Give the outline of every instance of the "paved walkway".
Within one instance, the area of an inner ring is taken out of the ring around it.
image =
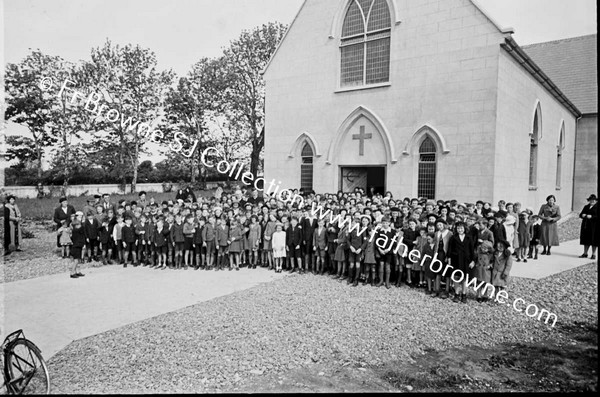
[[[5,315],[0,332],[2,341],[7,332],[23,329],[26,336],[39,346],[46,360],[73,341],[209,300],[243,290],[284,277],[284,273],[278,274],[262,269],[243,269],[239,271],[159,270],[111,265],[105,267],[84,269],[85,277],[74,279],[69,278],[67,273],[8,283],[0,285],[0,296],[5,296],[1,312]]]
[[[527,263],[513,261],[513,265],[510,276],[514,276],[533,279],[539,279],[583,265],[593,262],[589,257],[584,259],[577,257],[583,253],[583,247],[579,245],[579,240],[574,240],[562,243],[557,247],[553,247],[551,250],[552,255],[539,255],[537,260],[528,259]]]

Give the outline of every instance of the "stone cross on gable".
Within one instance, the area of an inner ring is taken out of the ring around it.
[[[369,140],[373,138],[371,133],[365,134],[365,126],[361,126],[360,129],[360,133],[358,134],[354,134],[352,138],[354,139],[352,140],[358,140],[360,141],[359,146],[359,156],[364,156],[364,144],[365,140]]]

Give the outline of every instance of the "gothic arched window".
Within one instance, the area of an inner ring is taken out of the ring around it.
[[[559,143],[557,147],[557,157],[556,180],[556,189],[561,189],[562,175],[562,157],[563,151],[565,147],[565,134],[564,123],[561,127],[559,138]]]
[[[388,82],[389,78],[391,25],[390,11],[386,0],[351,0],[344,19],[341,37],[341,87],[358,86]]]
[[[418,184],[418,197],[424,197],[430,199],[435,199],[436,178],[437,168],[437,149],[435,144],[431,137],[427,136],[421,144],[419,148]]]
[[[530,154],[529,177],[529,186],[533,188],[537,186],[537,179],[538,147],[541,125],[541,113],[539,105],[536,110],[534,118],[533,127],[530,138]]]
[[[314,153],[312,147],[307,143],[305,143],[302,150],[301,155],[302,162],[301,165],[301,187],[304,191],[308,191],[313,190],[313,171]]]

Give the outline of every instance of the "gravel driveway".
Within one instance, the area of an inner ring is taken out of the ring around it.
[[[526,317],[505,306],[480,304],[472,300],[466,305],[430,298],[420,290],[364,287],[352,288],[326,277],[297,275],[74,342],[49,360],[53,391],[65,393],[156,393],[237,391],[256,377],[279,374],[295,368],[315,366],[334,369],[341,366],[376,367],[392,360],[410,361],[427,351],[474,345],[484,347],[506,342],[531,342],[550,340],[557,344],[569,343],[568,334],[561,332],[561,327],[576,323],[597,324],[598,312],[597,266],[590,264],[542,280],[514,279],[509,291],[511,298],[520,298],[557,313],[559,321],[554,329],[543,323]]]

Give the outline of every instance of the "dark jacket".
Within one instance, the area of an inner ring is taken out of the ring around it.
[[[448,255],[451,260],[451,266],[456,270],[460,270],[467,274],[471,275],[471,270],[468,265],[474,260],[474,250],[475,246],[473,240],[469,235],[465,234],[462,242],[457,233],[450,238],[449,245]]]
[[[71,215],[74,215],[76,212],[73,206],[69,204],[68,206],[67,204],[67,209],[66,213],[63,211],[61,206],[57,207],[54,212],[53,220],[57,224],[57,228],[61,226],[61,222],[62,220],[66,220],[66,222],[67,227],[70,223]]]
[[[73,243],[73,247],[75,247],[80,248],[85,246],[86,238],[84,228],[82,225],[80,228],[73,228],[71,238]]]
[[[83,224],[84,231],[85,237],[91,241],[99,239],[98,238],[98,230],[99,230],[101,226],[96,218],[93,218],[91,222],[90,222],[87,218]]]
[[[126,224],[122,227],[121,231],[122,237],[122,241],[125,242],[129,244],[135,243],[136,239],[135,231],[135,227],[133,225],[129,226],[128,227]]]
[[[316,219],[303,218],[300,224],[302,232],[302,240],[304,245],[312,246],[313,238],[313,234],[318,225]]]
[[[286,244],[287,246],[295,248],[297,246],[301,245],[303,236],[302,235],[302,230],[301,228],[298,224],[295,228],[291,226],[286,230]]]
[[[171,240],[176,243],[182,243],[186,240],[184,238],[183,227],[183,223],[178,225],[175,221],[172,226],[171,231]]]
[[[166,245],[167,245],[169,238],[170,231],[167,224],[163,224],[163,227],[159,233],[157,226],[155,228],[153,236],[153,237],[156,247],[162,247]]]

